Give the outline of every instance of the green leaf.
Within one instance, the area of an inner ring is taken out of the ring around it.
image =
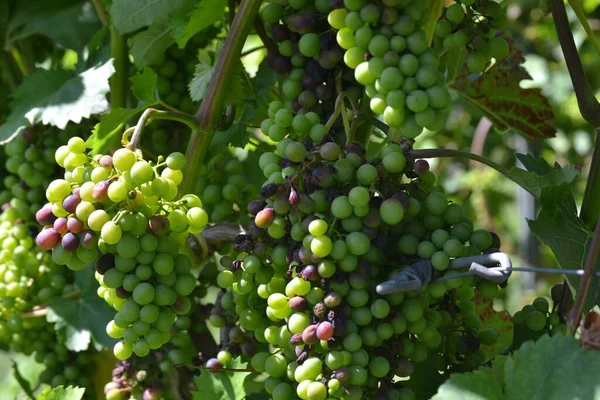
[[[430,10],[429,16],[427,20],[423,25],[422,28],[426,35],[428,41],[431,45],[434,35],[436,26],[438,21],[442,14],[443,8],[443,0],[428,0],[427,9]]]
[[[574,202],[570,186],[566,183],[559,186],[543,187],[541,194],[542,208],[535,220],[528,220],[529,228],[539,240],[550,248],[554,254],[561,269],[582,269],[591,244],[592,236],[583,222],[577,215],[576,210],[572,206]],[[596,303],[596,299],[599,288],[597,279],[591,279],[589,294],[585,304],[586,310],[590,308]],[[567,275],[567,280],[572,290],[576,293],[580,278],[572,275]],[[599,259],[593,269],[598,272],[600,264]]]
[[[144,27],[156,24],[164,24],[169,22],[174,16],[185,14],[191,10],[195,4],[195,0],[172,0],[168,1],[158,0],[115,0],[110,10],[113,25],[120,35],[136,31]]]
[[[194,400],[242,400],[245,396],[244,383],[247,373],[243,372],[224,372],[210,373],[207,371],[202,371],[201,375],[195,378],[195,382],[197,390],[192,392]],[[247,363],[242,363],[239,357],[234,360],[229,368],[234,369],[241,369],[246,368]]]
[[[150,67],[144,67],[143,71],[130,78],[132,85],[132,91],[135,97],[142,101],[146,108],[158,103],[157,86],[157,75]]]
[[[451,86],[472,105],[482,111],[493,123],[496,129],[503,131],[510,129],[523,136],[530,139],[543,139],[555,136],[556,130],[551,124],[554,117],[550,104],[539,88],[522,89],[519,85],[522,80],[532,80],[531,76],[521,65],[524,61],[523,55],[516,51],[512,51],[510,55],[499,61],[489,70],[474,79],[472,74],[465,75],[456,79]]]
[[[249,138],[249,134],[244,124],[239,121],[235,121],[230,128],[225,131],[221,132],[216,132],[209,146],[222,149],[224,145],[225,146],[231,145],[235,147],[243,148],[248,142]]]
[[[116,136],[122,133],[122,129],[129,119],[143,110],[158,103],[157,92],[157,75],[151,68],[145,67],[142,72],[138,73],[130,79],[132,83],[132,92],[142,103],[138,108],[134,109],[117,108],[113,109],[108,113],[103,115],[100,122],[94,128],[93,133],[88,139],[86,143],[87,147],[91,149],[92,154],[104,153],[112,143],[116,141]]]
[[[443,65],[446,65],[447,73],[447,82],[452,82],[456,79],[463,69],[468,55],[466,48],[461,48],[454,51],[445,53],[442,57],[441,61]]]
[[[102,346],[110,348],[117,342],[106,334],[106,325],[115,316],[115,311],[102,299],[96,293],[97,285],[92,268],[87,267],[76,272],[76,283],[81,293],[80,297],[75,300],[68,300],[64,298],[56,298],[50,301],[47,321],[55,323],[55,329],[66,333],[67,347],[72,350],[76,349],[83,350],[89,348],[90,338]]]
[[[34,34],[38,33],[48,37],[65,48],[81,51],[101,27],[95,10],[91,2],[79,1],[67,1],[53,1],[23,2],[16,2],[16,8],[9,27],[9,35],[8,40],[13,43]]]
[[[131,48],[130,52],[135,64],[137,68],[141,68],[147,65],[150,65],[156,62],[174,42],[174,39],[171,34],[171,27],[167,24],[155,24],[148,29],[135,34],[131,39]]]
[[[106,152],[111,143],[115,140],[115,136],[121,133],[123,127],[129,118],[142,110],[143,108],[134,109],[116,108],[103,115],[100,122],[94,127],[92,135],[87,139],[86,144],[93,154],[96,154]]]
[[[81,400],[85,392],[85,388],[81,388],[75,387],[70,386],[65,388],[64,386],[60,386],[53,388],[47,387],[37,396],[37,400]]]
[[[561,335],[549,336],[545,335],[536,342],[527,342],[515,353],[512,359],[508,359],[505,366],[506,398],[512,400],[575,400],[584,399],[589,400],[600,399],[600,382],[598,378],[598,370],[600,370],[600,351],[585,351],[574,338]]]
[[[417,400],[429,400],[436,392],[438,388],[445,380],[444,376],[437,370],[435,362],[431,358],[423,362],[414,364],[414,369],[408,381],[402,382],[403,386],[410,388],[415,394]]]
[[[539,197],[543,188],[572,183],[580,174],[578,170],[570,166],[562,167],[556,163],[553,168],[541,157],[536,158],[530,154],[526,155],[520,154],[516,154],[517,159],[522,163],[526,170],[514,166],[510,171],[509,177],[521,186],[530,190]]]
[[[33,398],[35,398],[30,382],[24,378],[22,374],[20,372],[17,364],[14,360],[10,360],[12,361],[12,367],[14,376],[20,386],[27,395]]]
[[[59,70],[38,70],[26,78],[13,95],[14,99],[11,113],[6,123],[0,126],[0,144],[8,141],[23,128],[31,124],[40,123],[47,125],[49,124],[64,129],[68,122],[80,123],[83,118],[88,118],[93,114],[97,114],[106,110],[109,106],[105,96],[109,91],[109,78],[115,72],[111,60],[101,65],[95,66],[79,74],[73,71]]]
[[[204,98],[206,91],[214,73],[215,67],[211,58],[207,50],[201,48],[198,55],[199,62],[196,66],[193,78],[188,86],[191,99],[194,101],[200,101]],[[226,93],[225,99],[225,103],[232,104],[236,104],[244,97],[244,86],[241,78],[242,68],[242,64],[238,60],[237,66],[230,80],[224,83],[224,87],[218,88]],[[219,49],[214,57],[215,63],[218,57]]]
[[[440,386],[437,393],[431,400],[503,400],[504,396],[501,387],[492,374],[480,370],[472,372],[452,374],[449,380]]]
[[[176,42],[180,48],[184,48],[190,38],[217,22],[222,20],[225,12],[226,0],[202,0],[197,3],[196,7],[189,17],[189,20],[184,23],[183,27],[181,27],[182,21],[177,22],[178,26],[176,30]]]
[[[486,356],[484,362],[493,358],[512,344],[513,340],[514,327],[510,315],[505,311],[495,311],[493,307],[493,299],[485,299],[478,293],[476,293],[474,300],[476,307],[476,313],[480,316],[482,323],[482,327],[491,328],[497,331],[499,336],[498,340],[494,345],[490,346],[481,345],[480,348]]]

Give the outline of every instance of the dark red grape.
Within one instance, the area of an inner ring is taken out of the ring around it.
[[[108,187],[110,186],[110,182],[106,180],[97,183],[94,187],[92,191],[92,196],[95,200],[100,201],[104,201],[108,199]]]
[[[150,218],[149,223],[149,228],[151,232],[158,236],[164,235],[168,232],[170,227],[170,223],[166,216],[162,215],[155,215]]]
[[[36,212],[36,218],[37,222],[41,225],[48,225],[53,224],[55,220],[56,222],[57,217],[52,213],[52,206],[50,203],[46,203],[41,209]]]
[[[59,243],[61,239],[61,235],[52,228],[46,228],[39,233],[36,238],[36,244],[43,250],[50,250],[55,247]]]
[[[53,225],[54,230],[60,234],[64,234],[68,232],[67,222],[67,218],[61,217],[56,219]]]
[[[82,232],[84,226],[82,221],[74,217],[70,217],[67,221],[67,226],[69,231],[76,234]]]

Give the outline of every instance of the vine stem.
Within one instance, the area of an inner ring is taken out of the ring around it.
[[[600,201],[600,141],[598,136],[600,133],[600,128],[596,128],[596,139],[589,171],[583,200],[580,212],[580,217],[584,222],[588,228],[592,228],[593,221],[600,218],[600,209],[598,205]]]
[[[596,223],[591,245],[584,264],[584,273],[580,281],[573,307],[571,309],[568,316],[568,333],[571,337],[575,334],[580,324],[584,308],[592,277],[600,249],[600,217]]]
[[[592,45],[595,49],[599,56],[600,54],[600,42],[596,38],[594,33],[585,15],[585,12],[583,8],[580,0],[568,0],[568,1],[575,13],[579,21],[583,27],[586,33],[588,38]]]
[[[595,98],[594,93],[585,74],[570,27],[565,6],[563,0],[550,0],[550,6],[559,40],[575,92],[579,108],[583,118],[595,127],[600,127],[600,102]]]
[[[103,25],[107,20],[107,18],[105,10],[101,1],[102,0],[92,0],[92,2],[96,11],[98,18]]]
[[[233,21],[230,32],[226,39],[224,46],[215,66],[215,71],[206,91],[206,95],[201,104],[195,117],[199,129],[192,134],[186,152],[187,165],[184,174],[184,180],[180,187],[180,193],[188,193],[192,192],[197,181],[211,141],[217,129],[226,95],[225,87],[231,79],[238,63],[243,46],[261,5],[261,0],[243,0],[240,5]]]
[[[463,151],[448,149],[419,149],[417,150],[410,150],[407,154],[417,158],[437,158],[452,157],[469,159],[484,164],[500,173],[521,186],[518,182],[511,178],[509,170],[485,157],[475,154]],[[537,198],[539,197],[529,189],[525,188],[524,189],[533,196]]]
[[[180,122],[186,124],[194,133],[198,132],[198,125],[193,116],[183,113],[162,110],[158,110],[153,108],[148,108],[143,112],[136,125],[133,131],[132,138],[126,147],[131,150],[136,150],[139,144],[145,125],[154,119],[169,120]],[[129,132],[129,129],[124,132]]]
[[[110,50],[115,70],[114,74],[110,79],[110,91],[111,108],[126,107],[128,87],[129,57],[128,52],[128,48],[125,36],[117,34],[115,29],[112,25],[110,28]]]

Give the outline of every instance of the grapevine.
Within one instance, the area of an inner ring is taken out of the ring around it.
[[[596,396],[600,342],[598,253],[600,249],[597,130],[600,105],[595,97],[596,25],[585,18],[597,14],[597,5],[552,0],[547,4],[485,0],[296,0],[188,1],[92,0],[73,3],[8,1],[0,6],[0,243],[0,362],[0,398],[140,400],[419,400],[539,398],[569,400]]]

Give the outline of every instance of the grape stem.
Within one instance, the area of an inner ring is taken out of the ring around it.
[[[579,326],[583,312],[592,277],[600,249],[600,217],[596,223],[591,245],[584,264],[584,273],[580,281],[573,307],[571,309],[568,315],[567,334],[573,336],[576,332]]]
[[[261,0],[242,0],[231,26],[230,34],[226,38],[224,46],[215,65],[215,72],[209,84],[204,98],[195,116],[198,128],[191,137],[187,147],[186,156],[187,161],[184,173],[184,180],[180,187],[180,193],[191,193],[196,184],[211,141],[218,127],[225,98],[227,94],[223,89],[231,79],[237,68],[243,46],[261,5]]]
[[[417,150],[411,150],[407,152],[407,154],[416,158],[438,158],[451,157],[464,158],[479,162],[488,166],[494,169],[522,187],[529,193],[536,198],[538,198],[537,194],[532,191],[528,188],[520,185],[521,184],[512,178],[509,170],[485,157],[468,152],[450,149],[419,149]]]
[[[148,108],[143,112],[136,125],[133,131],[133,134],[131,140],[126,147],[131,150],[136,150],[141,139],[144,127],[153,119],[162,120],[170,120],[180,122],[185,124],[192,130],[193,134],[198,132],[198,125],[195,119],[190,115],[184,113],[153,109],[155,108]],[[124,134],[128,132],[130,130],[126,130]]]

